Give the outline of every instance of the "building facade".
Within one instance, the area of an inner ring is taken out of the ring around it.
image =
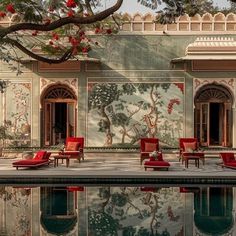
[[[175,24],[161,25],[153,22],[154,16],[150,14],[142,15],[138,13],[132,16],[127,15],[127,22],[123,23],[121,31],[116,35],[91,35],[92,40],[98,41],[98,47],[91,51],[89,55],[78,61],[69,61],[59,65],[51,65],[31,60],[25,60],[22,66],[23,74],[16,76],[7,65],[1,62],[0,69],[0,78],[8,83],[6,90],[0,97],[0,121],[8,120],[8,130],[14,137],[10,145],[21,146],[50,146],[60,144],[67,136],[85,136],[85,146],[101,148],[108,147],[132,147],[138,144],[139,138],[143,136],[154,136],[159,138],[162,147],[178,147],[178,137],[197,136],[202,147],[236,147],[235,112],[235,101],[236,43],[235,39],[236,23],[236,14],[224,15],[220,13],[213,15],[207,13],[202,16],[198,15],[191,17],[185,15],[178,18]]]

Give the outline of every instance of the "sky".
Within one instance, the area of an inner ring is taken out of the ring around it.
[[[142,4],[137,3],[137,0],[124,0],[122,7],[120,8],[120,12],[125,12],[133,14],[134,13],[139,12],[143,14],[147,13],[148,12],[155,13],[156,11],[156,10],[154,11],[141,5]],[[217,5],[222,8],[224,7],[228,7],[229,6],[229,2],[226,0],[213,0],[213,2]],[[105,6],[107,7],[112,3],[114,3],[114,0],[104,0],[104,8]]]

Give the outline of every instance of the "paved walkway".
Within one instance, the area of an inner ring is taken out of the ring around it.
[[[223,183],[225,179],[231,184],[236,184],[236,170],[220,167],[220,158],[207,158],[204,167],[200,161],[200,168],[195,167],[194,162],[189,163],[189,168],[185,168],[183,164],[179,162],[177,156],[173,154],[164,154],[164,159],[170,162],[171,165],[168,171],[153,171],[151,168],[145,171],[143,166],[140,165],[138,153],[85,153],[85,160],[80,163],[76,160],[71,160],[69,168],[67,168],[65,164],[59,163],[58,167],[54,168],[53,164],[36,169],[27,169],[21,168],[18,170],[12,167],[11,163],[17,159],[0,159],[0,183],[2,184],[13,183],[11,182],[18,183],[24,181],[29,181],[37,183],[41,181],[44,183],[52,181],[54,184],[56,179],[60,182],[71,181],[77,183],[82,180],[82,182],[87,183],[91,182],[95,183],[102,179],[105,184],[108,178],[113,183],[125,182],[129,181],[133,183],[136,181],[139,183],[145,180],[150,183],[159,181],[161,183],[173,182],[173,178],[178,184],[181,181],[185,183],[192,183],[194,180],[196,184],[209,182],[209,180],[215,180],[218,184]]]

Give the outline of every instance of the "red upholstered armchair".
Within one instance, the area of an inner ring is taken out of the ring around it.
[[[157,138],[141,138],[140,141],[140,162],[141,166],[144,159],[148,159],[149,158],[149,154],[153,152],[154,151],[155,151],[159,152],[159,139]]]
[[[226,167],[234,169],[236,169],[236,159],[234,153],[230,152],[227,153],[227,152],[223,153],[220,153],[220,156],[223,162],[223,163],[222,167]]]
[[[184,161],[184,156],[182,155],[189,155],[200,156],[198,157],[202,160],[203,164],[205,163],[204,154],[202,151],[199,151],[199,147],[197,138],[192,138],[193,137],[189,138],[180,138],[179,141],[179,160],[183,159],[182,160],[182,164]]]
[[[84,137],[67,137],[66,140],[65,147],[63,151],[58,154],[63,155],[68,155],[71,157],[69,158],[78,159],[80,163],[81,158],[82,159],[84,160]]]

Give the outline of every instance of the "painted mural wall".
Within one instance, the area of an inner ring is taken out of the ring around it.
[[[184,83],[177,82],[165,83],[102,83],[88,82],[88,105],[87,128],[87,139],[88,146],[92,146],[97,147],[101,146],[114,147],[131,147],[138,144],[140,137],[158,137],[160,140],[160,145],[168,147],[177,147],[179,137],[183,136],[184,112]]]
[[[31,83],[25,82],[19,83],[21,82],[10,82],[7,88],[5,95],[6,97],[5,116],[4,120],[6,121],[7,131],[10,136],[10,144],[14,146],[25,146],[30,145],[31,135],[31,129],[30,131],[31,125]]]

